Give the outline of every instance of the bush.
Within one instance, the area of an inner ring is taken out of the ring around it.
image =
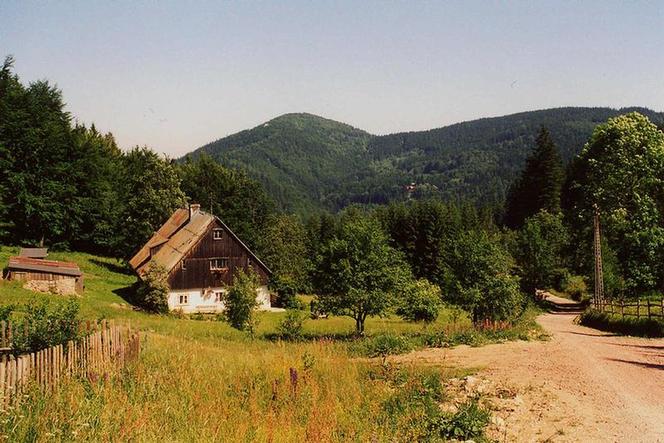
[[[12,347],[16,354],[38,351],[53,346],[67,343],[68,341],[77,339],[80,323],[78,316],[80,309],[78,302],[73,298],[66,301],[52,302],[48,300],[43,300],[26,305],[25,316],[21,322],[17,324],[16,332],[27,329],[27,334],[15,333],[13,337]]]
[[[398,370],[388,374],[387,381],[393,385],[393,394],[383,403],[382,412],[378,419],[382,426],[390,427],[395,436],[395,441],[436,441],[453,439],[458,440],[474,439],[480,441],[484,440],[484,432],[491,419],[490,411],[480,406],[477,399],[472,399],[460,405],[456,413],[446,413],[441,410],[440,403],[446,398],[441,381],[440,372],[433,370],[420,370],[415,373]]]
[[[414,344],[410,341],[408,337],[388,333],[374,336],[357,341],[351,348],[357,354],[368,357],[385,357],[389,355],[403,354],[410,351],[414,348]]]
[[[580,317],[580,324],[597,329],[627,335],[649,337],[664,337],[664,321],[644,318],[628,317],[623,318],[617,315],[613,315],[593,309],[587,309]]]
[[[168,272],[163,266],[151,263],[146,271],[141,277],[137,291],[138,302],[142,307],[148,311],[156,313],[163,313],[168,312],[168,298],[169,288],[167,280]]]
[[[491,415],[488,410],[481,407],[476,399],[468,401],[460,406],[457,412],[453,414],[444,414],[436,425],[441,437],[446,439],[465,440],[483,438],[485,429],[490,421]]]
[[[276,305],[279,307],[290,309],[298,309],[300,304],[296,296],[297,292],[295,284],[288,276],[276,276],[271,283],[272,289],[277,292]]]
[[[583,301],[586,296],[588,292],[584,277],[576,275],[569,277],[565,282],[563,287],[563,291],[569,295],[574,300],[579,301]]]
[[[406,285],[398,306],[395,313],[407,321],[421,321],[429,323],[433,322],[437,319],[442,303],[440,288],[436,285],[432,284],[425,279],[420,279]]]
[[[287,311],[286,316],[280,323],[277,328],[279,334],[282,339],[293,341],[302,338],[303,324],[306,315],[300,311],[291,309]]]
[[[0,321],[5,321],[5,322],[9,321],[10,318],[12,313],[15,309],[15,305],[3,305],[5,306],[0,306]]]
[[[225,315],[226,319],[231,326],[239,330],[246,331],[254,335],[258,322],[255,312],[258,306],[257,295],[257,290],[259,286],[259,277],[252,269],[245,273],[242,269],[238,269],[234,277],[234,283],[225,296]]]

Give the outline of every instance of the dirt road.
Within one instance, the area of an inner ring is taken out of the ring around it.
[[[398,357],[394,360],[450,366],[480,367],[477,378],[489,384],[488,393],[494,396],[499,424],[492,431],[492,436],[502,441],[601,442],[664,442],[664,339],[646,339],[616,336],[574,324],[574,313],[549,313],[539,317],[538,322],[552,335],[549,342],[517,342],[474,348],[462,346],[451,349],[429,349]],[[512,392],[511,400],[503,400],[501,392]]]

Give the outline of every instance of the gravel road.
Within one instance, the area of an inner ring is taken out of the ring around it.
[[[501,441],[600,442],[664,442],[664,339],[648,339],[617,336],[574,324],[575,313],[548,313],[539,317],[538,321],[551,335],[551,340],[544,342],[516,342],[492,345],[476,348],[461,346],[451,349],[429,349],[394,358],[396,361],[479,368],[478,377],[486,379],[496,386],[507,387],[517,394],[513,405],[495,413],[501,417],[502,429],[492,435]],[[570,303],[554,297],[553,302]]]

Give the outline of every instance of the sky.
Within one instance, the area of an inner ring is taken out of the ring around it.
[[[211,141],[254,126],[287,112],[308,112],[344,122],[376,134],[428,129],[466,120],[560,106],[644,106],[664,112],[664,1],[609,1],[437,1],[282,1],[203,2],[181,1],[78,1],[42,2],[0,0],[0,56],[14,55],[15,70],[23,82],[47,79],[62,89],[68,110],[76,120],[113,133],[122,148],[146,145],[175,158]]]

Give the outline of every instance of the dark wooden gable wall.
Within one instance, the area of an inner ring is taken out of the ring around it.
[[[269,276],[259,264],[252,265],[252,259],[247,251],[216,219],[198,243],[184,256],[184,270],[181,262],[172,270],[169,276],[169,284],[172,289],[194,289],[232,285],[234,272],[239,268],[246,271],[250,265],[258,274],[263,285],[267,284]],[[228,269],[214,271],[210,269],[210,259],[220,258],[219,262],[227,262]],[[221,230],[221,239],[214,239],[214,230]]]

